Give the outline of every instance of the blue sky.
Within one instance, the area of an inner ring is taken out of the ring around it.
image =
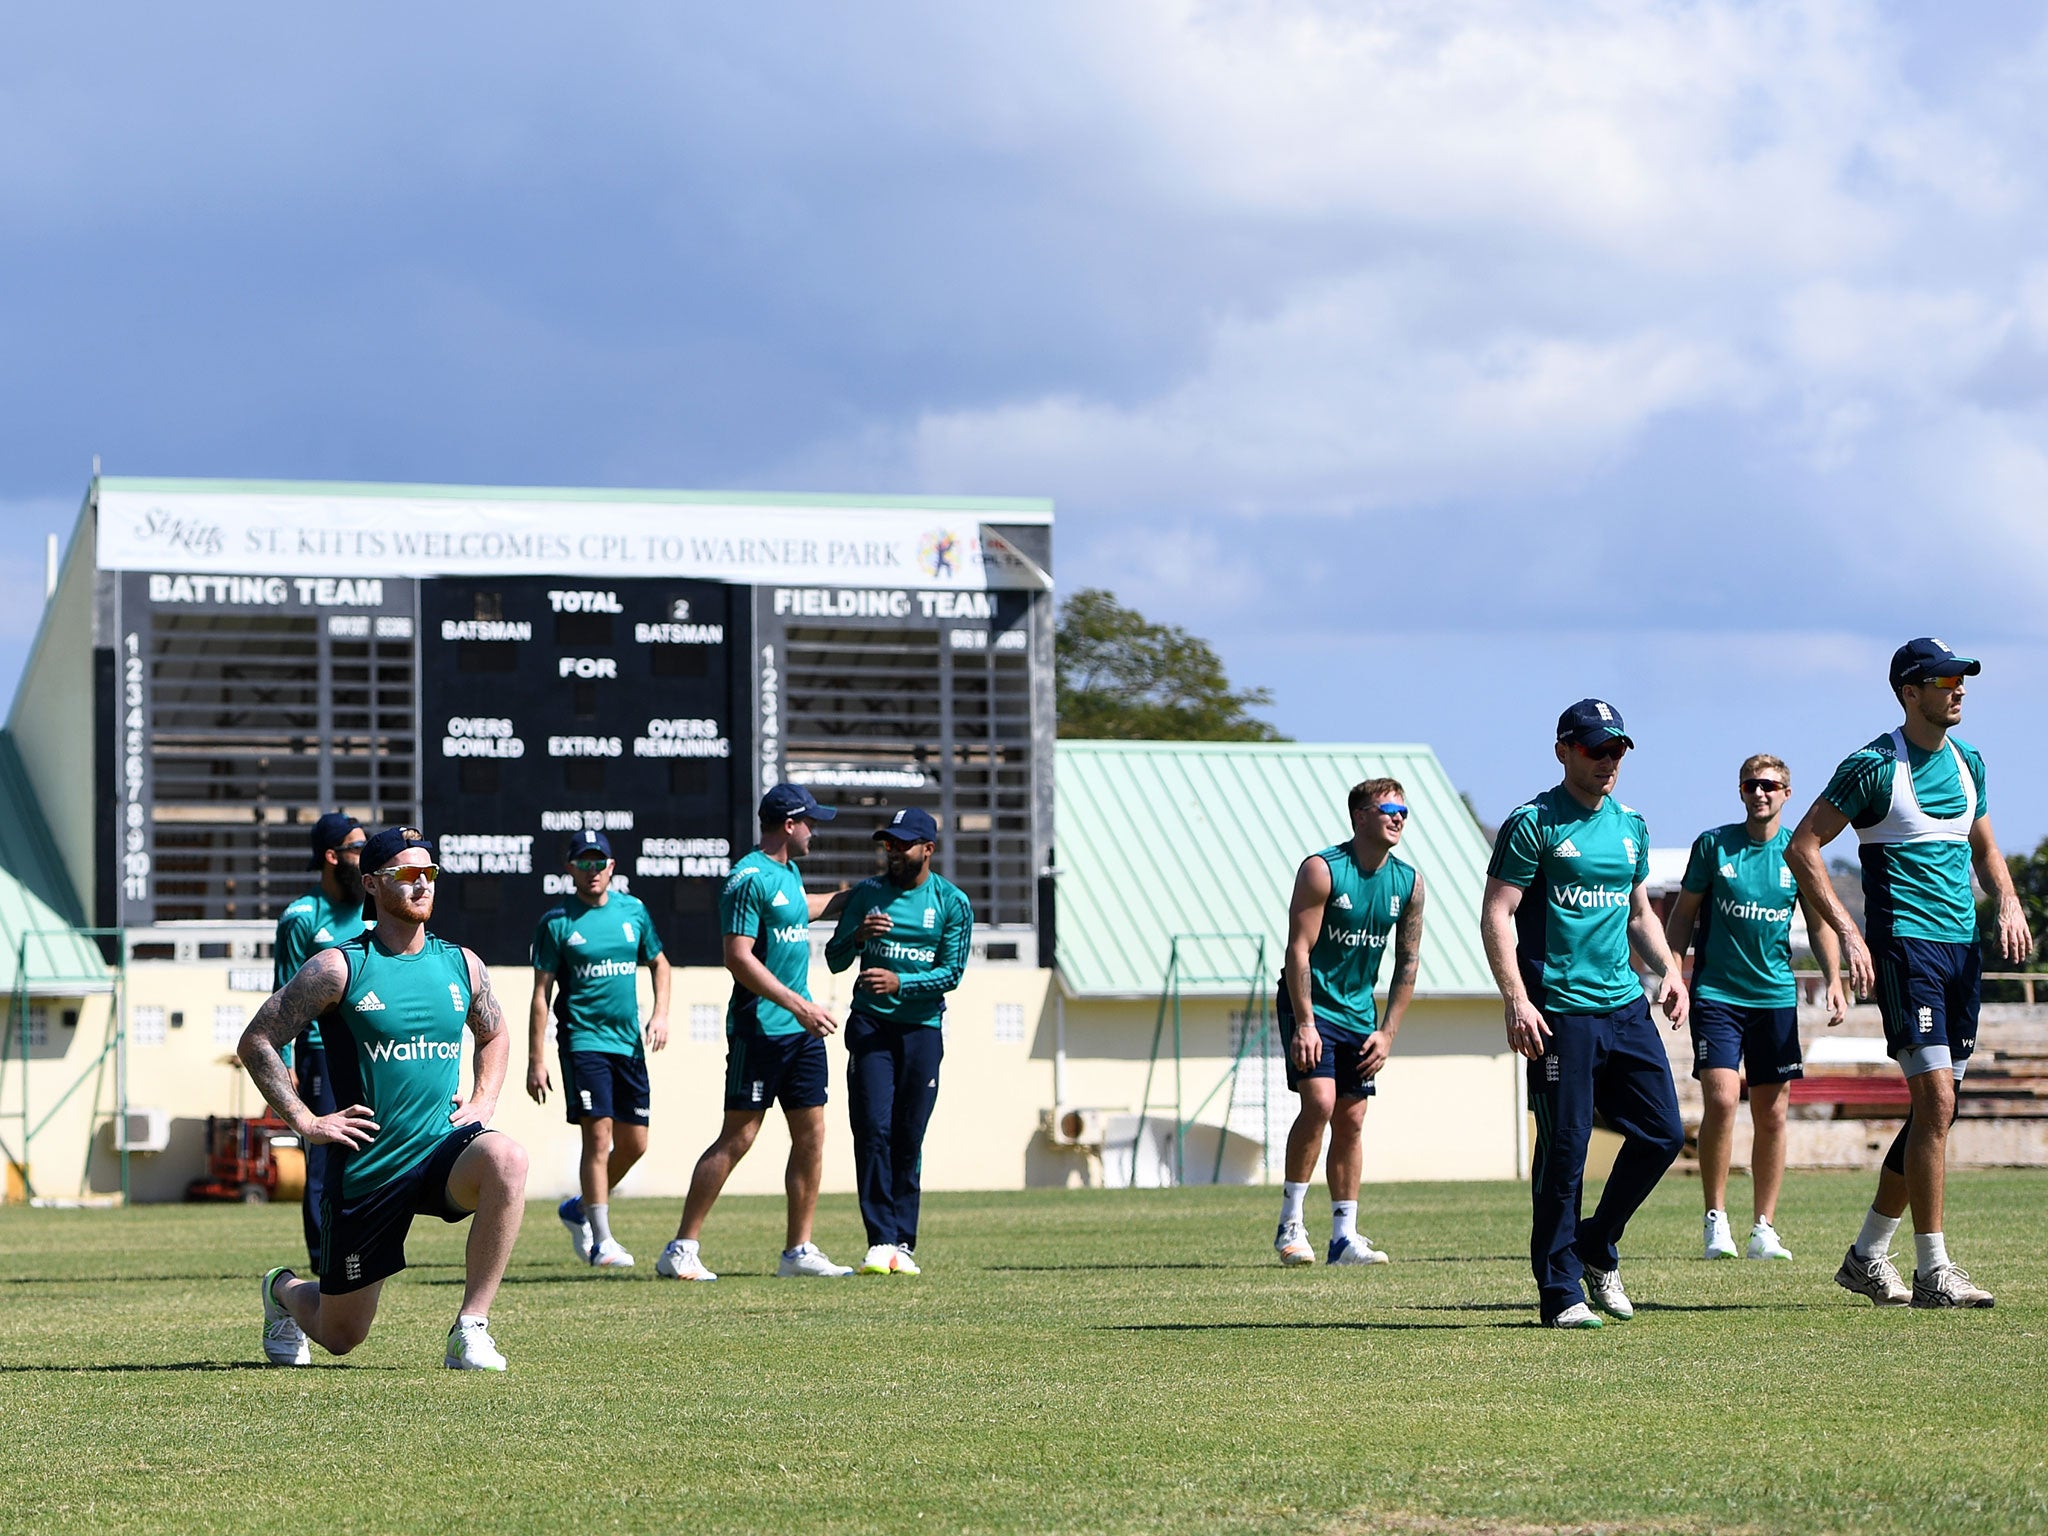
[[[2048,612],[2048,31],[2028,8],[1801,3],[1081,3],[1026,6],[362,6],[324,23],[261,6],[98,7],[0,20],[0,670],[11,676],[34,629],[44,532],[68,529],[95,452],[110,472],[1052,496],[1060,508],[1058,570],[1213,639],[1239,682],[1273,689],[1277,724],[1302,739],[1429,741],[1489,818],[1552,779],[1547,739],[1558,708],[1589,692],[1620,704],[1640,743],[1622,785],[1664,844],[1736,814],[1735,764],[1754,749],[1789,758],[1800,804],[1844,752],[1893,722],[1882,665],[1901,638],[1930,631],[1987,660],[1963,729],[1990,757],[1994,816],[2009,849],[2046,836]]]

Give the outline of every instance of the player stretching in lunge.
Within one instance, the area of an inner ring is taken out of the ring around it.
[[[359,859],[366,835],[355,818],[337,810],[319,817],[309,833],[313,867],[320,872],[317,887],[289,904],[280,916],[274,936],[274,992],[283,988],[312,953],[344,943],[364,929],[364,891]],[[325,1050],[317,1020],[288,1048],[287,1062],[295,1071],[297,1092],[316,1117],[333,1113],[337,1108]],[[305,1146],[306,1175],[302,1201],[302,1219],[311,1273],[318,1273],[320,1211],[326,1187],[328,1148],[309,1144]]]
[[[364,845],[361,857],[376,924],[341,947],[319,951],[260,1009],[241,1038],[238,1053],[267,1101],[307,1142],[331,1147],[330,1182],[322,1217],[320,1279],[306,1281],[282,1265],[263,1276],[264,1351],[271,1364],[307,1365],[307,1339],[344,1356],[369,1335],[384,1280],[406,1267],[404,1242],[415,1214],[453,1222],[475,1217],[467,1242],[465,1291],[443,1357],[449,1368],[503,1370],[507,1364],[488,1333],[488,1316],[521,1222],[527,1153],[512,1137],[489,1129],[509,1062],[510,1037],[479,957],[426,932],[436,889],[431,844],[413,827],[381,830]],[[320,1018],[341,1109],[317,1117],[294,1091],[278,1048]],[[472,1091],[466,1102],[459,1096],[461,1044],[465,1023],[476,1038]]]
[[[1379,1264],[1389,1259],[1356,1230],[1364,1115],[1413,993],[1422,928],[1425,890],[1420,872],[1394,856],[1409,814],[1402,785],[1390,777],[1356,784],[1347,797],[1354,838],[1307,857],[1299,867],[1289,910],[1289,934],[1277,1004],[1289,1086],[1301,1099],[1287,1142],[1282,1212],[1274,1244],[1283,1265],[1312,1265],[1316,1256],[1303,1222],[1303,1203],[1329,1128],[1326,1174],[1333,1215],[1327,1262],[1333,1265]],[[1384,1020],[1377,1017],[1373,993],[1381,958],[1391,937],[1395,947],[1395,969]]]
[[[646,1152],[649,1132],[650,1088],[638,1012],[637,969],[644,964],[652,971],[653,1005],[644,1032],[646,1049],[660,1051],[666,1044],[671,970],[644,904],[625,892],[609,890],[615,861],[605,834],[588,830],[573,837],[566,857],[575,893],[542,916],[533,941],[534,989],[530,1005],[527,1091],[536,1103],[544,1103],[551,1085],[543,1052],[552,994],[557,984],[558,1047],[568,1119],[581,1127],[580,1194],[557,1207],[577,1257],[597,1267],[630,1268],[635,1261],[609,1228],[609,1194]]]
[[[780,1101],[792,1139],[786,1173],[787,1245],[777,1266],[778,1277],[850,1276],[851,1268],[835,1264],[810,1241],[821,1177],[828,1067],[824,1038],[837,1030],[837,1021],[808,995],[809,921],[836,914],[845,896],[806,896],[797,863],[809,850],[813,823],[837,817],[800,786],[779,783],[767,792],[759,807],[760,844],[736,863],[719,899],[725,963],[735,982],[727,1014],[727,1069],[722,1129],[695,1165],[676,1238],[667,1243],[656,1265],[663,1278],[711,1281],[717,1278],[699,1256],[701,1229],[732,1170],[753,1145],[770,1105]]]
[[[913,807],[900,810],[873,836],[884,845],[887,871],[852,888],[826,951],[827,963],[835,974],[862,960],[847,1020],[848,1084],[859,1199],[869,1243],[861,1274],[920,1274],[914,1255],[920,1212],[922,1142],[935,1104],[944,1044],[942,1024],[947,992],[959,985],[971,946],[973,912],[965,894],[930,869],[938,828],[928,811]]]
[[[1688,992],[1641,884],[1647,875],[1648,834],[1642,816],[1612,798],[1622,755],[1633,746],[1618,710],[1589,698],[1571,706],[1558,719],[1555,749],[1564,781],[1510,813],[1498,836],[1483,896],[1481,937],[1503,1000],[1508,1044],[1528,1060],[1528,1095],[1537,1130],[1532,1171],[1532,1261],[1545,1326],[1599,1328],[1580,1287],[1583,1274],[1596,1307],[1621,1320],[1634,1316],[1619,1275],[1617,1246],[1625,1227],[1683,1147],[1683,1132],[1669,1063],[1630,955],[1662,974],[1656,999],[1675,1027],[1687,1017]],[[1625,1138],[1592,1218],[1580,1219],[1584,1167],[1596,1112]]]
[[[1901,727],[1877,738],[1844,761],[1794,833],[1787,858],[1803,893],[1839,935],[1856,992],[1876,995],[1890,1052],[1907,1078],[1912,1108],[1884,1160],[1875,1201],[1835,1277],[1837,1283],[1881,1306],[1990,1308],[1994,1298],[1947,1256],[1943,1219],[1946,1139],[1977,1030],[1981,961],[1970,868],[1994,898],[2000,950],[2010,964],[2030,956],[2033,939],[1989,821],[1985,766],[1976,750],[1948,733],[1961,719],[1965,677],[1980,673],[1979,661],[1956,656],[1942,641],[1922,637],[1896,650],[1888,679],[1905,716]],[[1850,824],[1859,834],[1868,947],[1832,889],[1821,850]],[[1909,1205],[1915,1222],[1915,1272],[1909,1290],[1889,1259],[1890,1244]]]
[[[1698,952],[1691,980],[1694,1075],[1700,1082],[1705,1106],[1699,1136],[1699,1162],[1705,1206],[1703,1253],[1708,1260],[1737,1256],[1725,1206],[1734,1119],[1746,1068],[1753,1128],[1752,1173],[1754,1217],[1745,1252],[1753,1260],[1791,1259],[1774,1228],[1775,1205],[1784,1176],[1788,1081],[1803,1074],[1790,941],[1791,915],[1796,886],[1783,854],[1792,834],[1780,823],[1789,792],[1789,770],[1780,758],[1761,753],[1744,760],[1737,779],[1747,819],[1703,832],[1694,842],[1677,900],[1667,920],[1666,937],[1680,963],[1697,936]],[[1836,936],[1816,907],[1805,902],[1809,940],[1828,986],[1829,1026],[1840,1024],[1845,1012]]]

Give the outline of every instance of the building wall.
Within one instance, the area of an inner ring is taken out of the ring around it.
[[[95,912],[95,815],[94,753],[96,749],[93,666],[95,579],[90,518],[82,514],[60,571],[58,585],[46,608],[7,721],[84,914]]]

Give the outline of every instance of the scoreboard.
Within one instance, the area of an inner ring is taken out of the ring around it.
[[[726,498],[562,492],[102,481],[95,484],[99,579],[96,631],[98,922],[123,928],[270,921],[311,884],[306,829],[322,811],[343,807],[368,825],[419,824],[436,842],[441,869],[433,930],[499,964],[524,964],[537,917],[570,889],[564,856],[575,832],[602,830],[615,850],[617,883],[645,902],[675,964],[717,964],[719,886],[755,837],[754,810],[764,786],[788,778],[843,812],[815,836],[805,878],[826,889],[874,871],[873,830],[904,804],[928,808],[943,829],[935,867],[968,892],[989,955],[1035,955],[1051,848],[1053,711],[1050,510],[1040,503],[830,504],[826,498]]]

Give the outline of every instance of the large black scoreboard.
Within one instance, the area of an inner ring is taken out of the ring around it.
[[[842,816],[817,834],[804,873],[815,888],[849,883],[876,868],[872,831],[905,804],[929,809],[943,829],[936,867],[967,892],[992,955],[1030,953],[1051,853],[1053,699],[1049,513],[928,530],[934,514],[778,508],[780,538],[705,538],[686,508],[583,508],[595,533],[575,535],[576,508],[551,507],[552,545],[518,532],[519,504],[444,508],[453,491],[359,503],[329,492],[218,491],[149,482],[102,525],[95,654],[99,719],[97,922],[116,927],[270,921],[311,883],[306,830],[322,811],[342,807],[370,826],[417,823],[439,844],[435,931],[499,964],[523,964],[537,917],[569,889],[565,852],[577,831],[602,830],[615,850],[618,883],[646,903],[676,964],[717,964],[716,893],[751,842],[760,792],[782,778],[806,784]],[[757,566],[748,580],[646,570],[679,551],[703,565],[724,554]],[[566,563],[597,545],[625,569],[544,575],[537,551]],[[451,530],[416,545],[435,570],[401,571],[409,521]],[[306,532],[313,512],[352,531]],[[232,570],[238,538],[252,569]]]

